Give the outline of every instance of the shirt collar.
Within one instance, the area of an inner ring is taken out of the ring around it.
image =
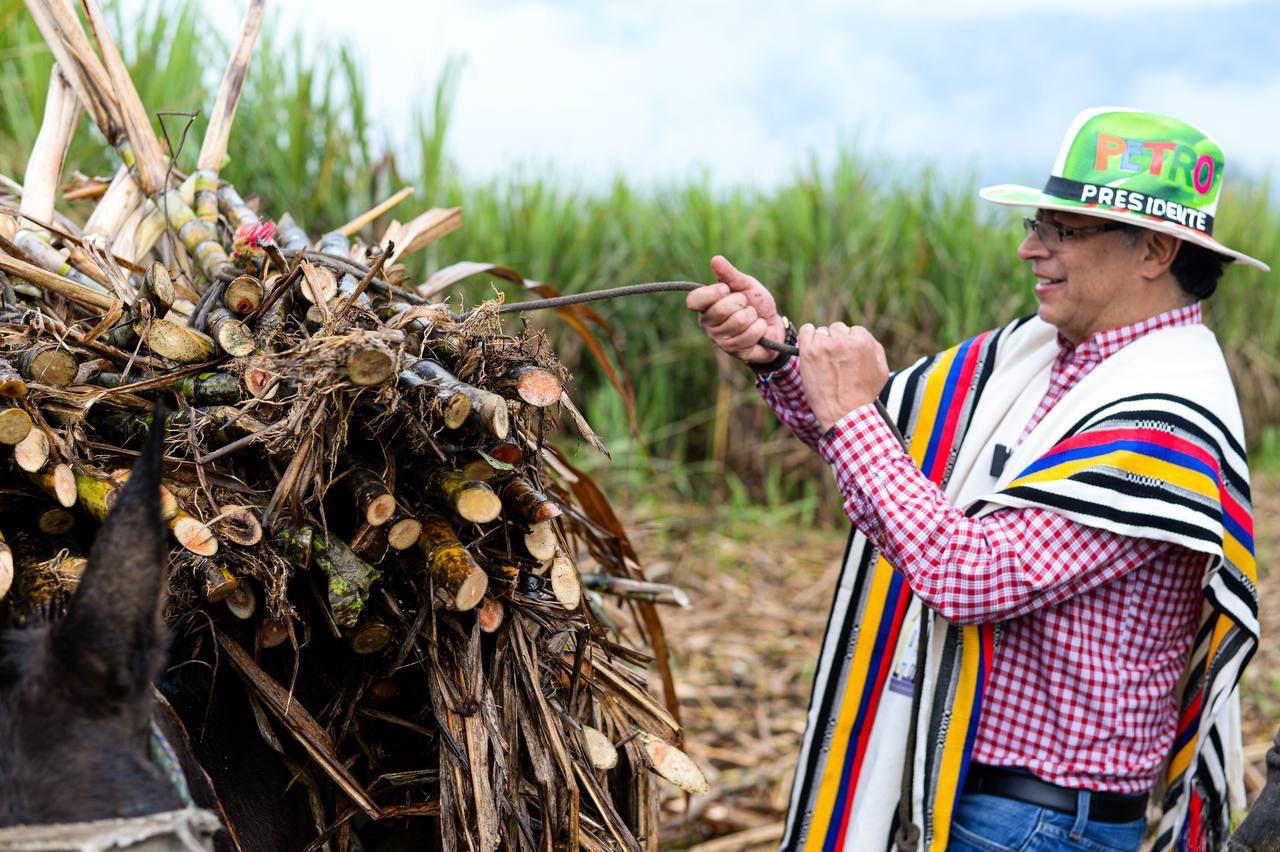
[[[1082,357],[1092,357],[1101,361],[1113,355],[1125,346],[1154,331],[1181,326],[1199,324],[1203,321],[1200,301],[1171,310],[1126,326],[1101,331],[1074,346],[1059,333],[1058,342],[1064,356],[1072,360]]]

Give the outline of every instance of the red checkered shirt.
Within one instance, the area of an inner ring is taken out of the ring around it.
[[[849,518],[905,576],[914,593],[949,621],[961,624],[1003,622],[1001,635],[984,700],[972,759],[991,765],[1022,767],[1053,783],[1075,788],[1137,794],[1151,788],[1175,735],[1177,716],[1176,686],[1192,644],[1202,601],[1200,586],[1206,557],[1178,546],[1121,535],[1076,523],[1044,508],[1004,509],[974,520],[955,508],[903,450],[871,404],[854,410],[823,434],[806,401],[794,358],[786,366],[759,380],[760,391],[782,421],[832,467]],[[1105,358],[1152,330],[1202,322],[1198,303],[1125,327],[1102,332],[1073,347],[1063,337],[1047,391],[1023,433],[1023,438],[1067,392]]]

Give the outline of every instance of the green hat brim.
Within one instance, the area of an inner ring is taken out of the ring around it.
[[[1005,184],[983,188],[978,192],[983,199],[1006,206],[1043,209],[1077,213],[1121,222],[1131,225],[1161,232],[1194,243],[1237,262],[1265,271],[1270,271],[1270,267],[1262,261],[1226,247],[1210,235],[1165,219],[1147,216],[1133,211],[1102,207],[1095,204],[1078,202],[1049,195],[1038,189],[1014,184]]]

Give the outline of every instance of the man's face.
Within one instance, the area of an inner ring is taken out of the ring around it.
[[[1104,231],[1072,236],[1052,250],[1034,233],[1028,235],[1018,247],[1018,257],[1031,262],[1036,281],[1036,294],[1040,304],[1038,313],[1041,319],[1053,325],[1070,341],[1077,344],[1098,332],[1127,324],[1130,313],[1125,306],[1138,295],[1134,277],[1140,249],[1130,244],[1130,236],[1121,231]],[[1056,222],[1072,228],[1086,228],[1103,224],[1109,220],[1074,213],[1040,210],[1036,217],[1045,222]]]

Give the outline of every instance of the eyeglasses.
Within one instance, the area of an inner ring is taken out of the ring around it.
[[[1128,228],[1127,224],[1112,222],[1094,226],[1080,227],[1074,227],[1066,226],[1056,222],[1050,222],[1032,218],[1024,218],[1023,223],[1028,236],[1034,232],[1046,249],[1053,251],[1060,249],[1065,241],[1083,236],[1110,231],[1124,230]]]

